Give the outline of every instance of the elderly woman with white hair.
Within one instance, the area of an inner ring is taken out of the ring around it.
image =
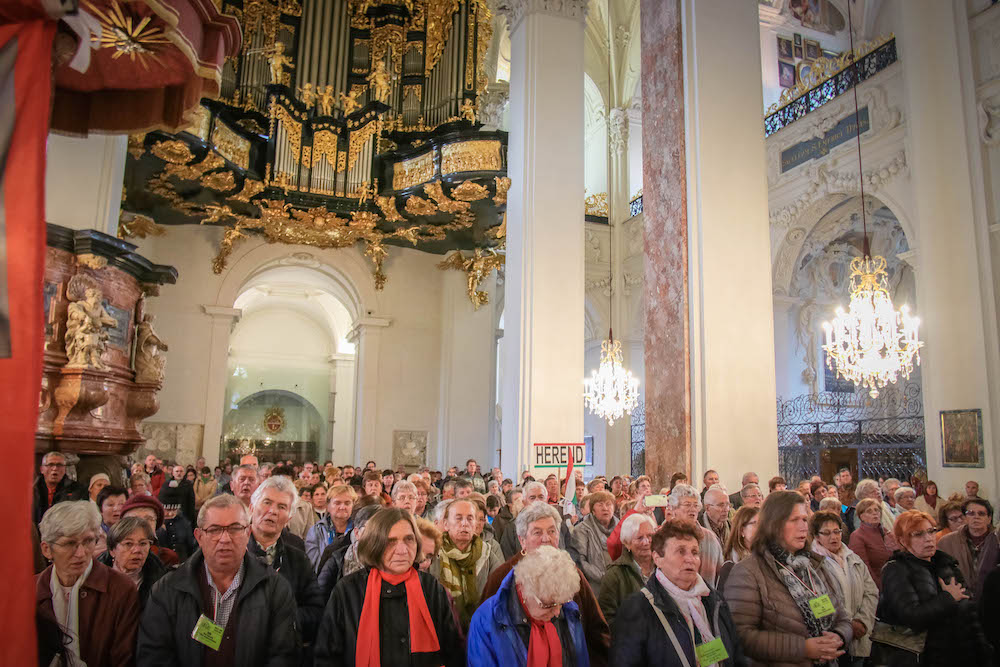
[[[112,667],[133,665],[140,609],[137,588],[127,576],[95,561],[93,557],[102,518],[92,501],[64,501],[48,509],[43,516],[40,525],[41,552],[52,564],[36,577],[36,607],[40,664],[108,666]]]
[[[668,500],[673,512],[673,517],[678,520],[695,524],[697,528],[695,532],[699,534],[700,556],[700,576],[712,586],[716,585],[718,575],[725,562],[721,543],[713,531],[701,527],[697,521],[698,514],[702,507],[701,496],[695,488],[686,484],[677,484],[670,493]]]
[[[551,546],[541,546],[525,556],[504,579],[497,594],[484,602],[473,615],[468,637],[468,664],[478,667],[541,667],[552,665],[567,667],[589,667],[590,661],[579,610],[573,599],[580,587],[580,578],[569,554]]]
[[[599,605],[609,625],[613,625],[618,609],[624,600],[639,590],[652,574],[654,567],[651,550],[651,537],[658,527],[652,517],[641,513],[630,515],[622,521],[621,536],[623,545],[622,554],[608,568],[601,582],[600,591],[598,598]]]

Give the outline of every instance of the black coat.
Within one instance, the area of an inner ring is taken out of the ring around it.
[[[185,479],[178,481],[171,479],[165,480],[159,491],[158,498],[163,505],[178,505],[180,509],[180,514],[187,518],[190,525],[196,524],[197,518],[195,507],[195,497],[192,483]],[[171,485],[176,481],[176,486]]]
[[[294,595],[286,580],[264,566],[249,553],[244,557],[245,573],[237,598],[239,624],[236,636],[236,664],[240,667],[297,667],[300,659],[301,643],[297,627]],[[205,647],[191,638],[191,632],[203,612],[211,618],[212,609],[203,609],[198,570],[204,568],[204,557],[199,550],[188,561],[155,584],[141,619],[138,635],[136,664],[145,667],[201,667]]]
[[[349,546],[349,544],[337,550],[328,558],[322,566],[317,578],[318,583],[323,596],[323,601],[328,601],[336,585],[341,578],[345,556]]]
[[[440,652],[411,654],[409,647],[409,618],[404,584],[394,586],[383,580],[379,611],[379,632],[381,665],[396,667],[465,667],[465,644],[455,620],[450,601],[443,587],[433,576],[419,571],[420,584],[436,633],[440,648]],[[370,570],[366,568],[342,579],[335,589],[326,607],[315,648],[315,667],[353,667],[355,663],[359,625]]]
[[[610,663],[618,667],[657,665],[681,665],[672,643],[646,597],[641,590],[627,597],[618,609],[612,634],[611,657]],[[711,594],[703,600],[709,623],[717,637],[721,637],[729,658],[719,664],[725,667],[741,666],[746,664],[736,629],[727,603],[710,585]],[[654,572],[647,582],[645,587],[652,593],[656,604],[672,627],[689,665],[696,665],[695,641],[682,614],[674,600],[659,583]]]
[[[154,584],[170,571],[155,554],[150,551],[142,568],[142,581],[138,589],[140,610],[144,609]],[[108,567],[113,567],[113,560],[110,552],[106,551],[97,556],[97,561]]]
[[[175,550],[181,562],[186,561],[198,548],[198,543],[194,540],[192,525],[182,513],[178,513],[173,519],[167,519],[156,533],[156,543],[160,546]]]
[[[921,665],[988,665],[992,663],[992,648],[985,639],[974,603],[969,600],[955,601],[951,595],[940,588],[938,578],[948,582],[953,578],[965,586],[957,561],[943,551],[936,551],[929,563],[904,551],[897,551],[882,568],[882,583],[877,612],[878,620],[891,624],[906,627],[918,632],[927,631],[925,650],[921,660]]]
[[[83,500],[88,498],[86,490],[77,482],[65,476],[57,486],[53,498],[52,505],[65,501]],[[43,477],[38,476],[33,486],[33,498],[32,515],[34,523],[39,524],[45,512],[50,506],[48,502],[48,491]]]
[[[288,581],[296,600],[299,631],[303,641],[309,645],[314,641],[323,612],[326,600],[322,595],[310,562],[305,553],[286,544],[285,539],[282,535],[278,540],[275,559],[271,567]],[[264,563],[264,553],[259,547],[255,539],[252,536],[248,546],[248,551],[256,556]]]
[[[986,576],[981,601],[981,609],[985,634],[993,644],[995,664],[1000,666],[1000,567],[996,567]]]

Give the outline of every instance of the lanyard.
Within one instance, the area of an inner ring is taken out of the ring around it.
[[[813,586],[807,585],[793,570],[782,563],[777,564],[792,575],[800,583],[815,597],[819,597],[820,594],[815,591],[811,570],[807,570],[809,581]]]

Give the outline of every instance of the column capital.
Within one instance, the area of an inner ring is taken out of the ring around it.
[[[201,306],[203,312],[211,317],[215,320],[220,321],[228,320],[234,323],[239,321],[243,311],[240,309],[205,304]]]
[[[911,267],[911,269],[916,273],[919,269],[919,252],[914,248],[897,254],[898,258]]]
[[[388,327],[392,320],[387,318],[371,317],[363,317],[356,322],[345,337],[348,342],[356,343],[364,331],[371,329],[378,329]]]
[[[497,0],[497,11],[504,15],[507,21],[509,31],[512,35],[526,15],[537,13],[544,13],[579,20],[581,23],[585,21],[588,8],[589,0]]]

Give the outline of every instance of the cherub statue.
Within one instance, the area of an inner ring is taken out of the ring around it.
[[[315,104],[317,96],[313,88],[313,84],[306,82],[299,90],[300,98],[307,110],[311,109]]]
[[[485,252],[480,248],[476,248],[474,256],[466,259],[461,251],[456,250],[443,261],[438,264],[439,269],[453,269],[465,271],[467,275],[467,289],[469,297],[477,311],[480,306],[489,302],[489,296],[487,292],[477,290],[479,285],[493,270],[504,266],[506,258],[490,248]]]
[[[461,118],[475,124],[475,109],[473,103],[469,98],[465,98],[463,104],[459,108]]]
[[[385,103],[388,101],[391,89],[390,80],[390,76],[386,70],[384,60],[379,60],[376,64],[375,69],[368,75],[367,79],[373,92],[375,99],[380,102]]]
[[[68,360],[66,367],[73,368],[93,368],[106,371],[107,367],[100,358],[106,350],[109,337],[106,328],[117,326],[117,322],[102,305],[103,294],[97,287],[87,287],[84,293],[84,297],[71,303],[68,308],[65,341]]]
[[[159,384],[163,382],[165,358],[158,353],[162,351],[168,351],[168,347],[159,337],[152,327],[153,315],[146,314],[136,328],[136,338],[134,362],[135,378],[136,383],[146,383]]]
[[[359,197],[358,204],[362,206],[377,193],[377,185],[378,181],[376,179],[374,186],[368,183],[364,183],[359,186],[356,191]]]
[[[274,84],[281,84],[283,81],[283,67],[286,65],[290,67],[294,67],[292,60],[284,54],[284,44],[277,40],[269,53],[268,61],[270,66],[272,82]]]
[[[321,115],[326,116],[332,116],[335,107],[336,99],[332,85],[326,85],[324,90],[318,93],[319,98],[318,102]]]
[[[355,111],[360,108],[360,104],[357,99],[360,91],[353,88],[348,94],[340,93],[339,97],[343,112],[345,116],[352,114]]]

